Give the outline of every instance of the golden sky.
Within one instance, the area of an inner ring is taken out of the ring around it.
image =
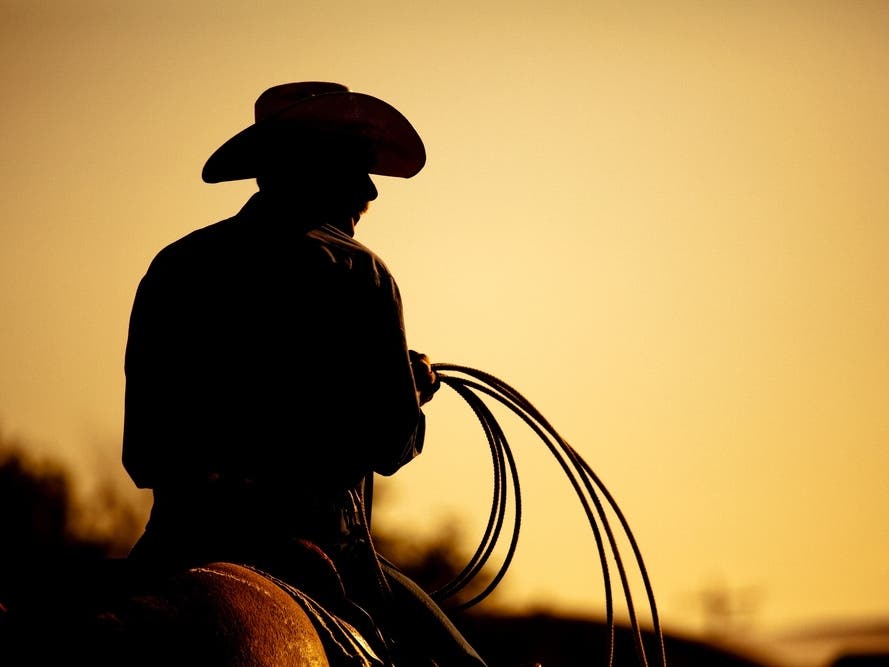
[[[4,158],[0,163],[0,427],[77,466],[86,480],[105,473],[125,479],[119,465],[127,318],[137,282],[157,250],[187,232],[233,214],[254,188],[253,182],[206,185],[199,179],[203,162],[222,141],[252,122],[253,100],[266,87],[289,80],[333,80],[392,102],[412,120],[427,145],[428,166],[412,180],[376,178],[380,196],[359,224],[357,237],[381,254],[401,285],[410,345],[436,360],[475,367],[499,376],[526,396],[586,459],[618,499],[642,548],[665,624],[692,629],[701,625],[700,590],[720,586],[753,604],[753,622],[764,630],[816,619],[889,615],[889,20],[889,5],[882,1],[660,2],[492,2],[156,0],[152,2],[0,0],[0,131]],[[602,596],[591,532],[555,463],[518,423],[511,430],[524,491],[525,519],[518,555],[498,596],[507,602],[599,612]],[[382,519],[421,533],[436,525],[429,514],[452,513],[464,522],[471,547],[480,536],[491,494],[487,445],[469,410],[445,390],[428,407],[427,452],[386,484],[397,503],[380,510]]]

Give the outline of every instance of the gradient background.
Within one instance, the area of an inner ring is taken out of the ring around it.
[[[252,102],[265,87],[293,80],[334,80],[390,101],[412,120],[428,146],[428,166],[413,180],[375,178],[381,195],[359,225],[357,237],[381,254],[402,286],[410,344],[436,361],[468,365],[501,377],[525,395],[597,471],[625,511],[646,558],[665,625],[695,630],[703,624],[702,594],[720,593],[744,621],[763,631],[818,620],[889,616],[889,4],[881,1],[657,2],[376,2],[0,0],[0,137],[4,157],[0,165],[0,428],[33,444],[35,453],[62,458],[77,469],[85,494],[98,479],[113,478],[129,489],[119,462],[127,320],[137,282],[158,249],[189,231],[233,214],[255,188],[253,181],[209,186],[199,179],[203,162],[220,143],[252,121]],[[598,613],[603,604],[592,534],[555,461],[519,425],[509,427],[524,486],[525,518],[519,553],[493,603]],[[383,485],[390,495],[378,518],[422,535],[453,520],[474,548],[487,515],[491,487],[487,446],[470,410],[444,390],[427,409],[430,433],[425,455]]]

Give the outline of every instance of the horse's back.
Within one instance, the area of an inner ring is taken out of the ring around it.
[[[199,657],[208,664],[229,665],[233,667],[264,666],[325,667],[329,664],[321,639],[309,614],[292,596],[258,572],[233,563],[219,562],[188,569],[172,578],[154,594],[130,601],[133,612],[141,611],[156,616],[155,620],[175,641],[170,643],[180,647],[177,652],[191,664]]]
[[[76,599],[76,590],[87,590],[88,586],[60,587],[39,606],[19,612],[10,607],[0,647],[0,663],[7,665],[38,665],[82,663],[103,667],[114,665],[148,666],[209,665],[231,667],[329,667],[324,643],[309,612],[294,597],[261,573],[234,563],[218,562],[184,570],[151,585]]]

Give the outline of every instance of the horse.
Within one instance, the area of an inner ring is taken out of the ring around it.
[[[236,667],[374,667],[438,665],[484,667],[485,663],[435,605],[405,576],[387,561],[385,572],[401,615],[400,636],[396,638],[387,626],[372,618],[351,602],[313,593],[249,564],[219,561],[187,567],[159,576],[145,574],[124,559],[110,559],[53,573],[32,573],[35,580],[23,604],[10,604],[5,614],[0,613],[0,664],[11,667],[73,663],[107,667],[123,665],[146,667],[150,665]]]

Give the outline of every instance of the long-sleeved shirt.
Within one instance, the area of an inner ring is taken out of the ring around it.
[[[159,251],[138,286],[131,314],[125,361],[126,385],[122,459],[129,476],[142,488],[184,484],[220,475],[243,479],[272,476],[308,485],[349,485],[369,471],[390,475],[422,450],[425,420],[418,404],[405,335],[401,297],[393,277],[379,257],[348,235],[314,218],[277,210],[257,192],[234,217],[192,232]]]

